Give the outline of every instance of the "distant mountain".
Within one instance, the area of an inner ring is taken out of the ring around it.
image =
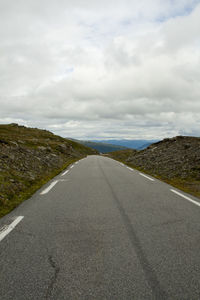
[[[115,145],[120,146],[124,146],[122,147],[141,150],[146,148],[150,145],[158,141],[157,139],[153,140],[130,140],[126,139],[118,140],[113,139],[109,140],[94,140],[91,142],[103,143]]]
[[[128,148],[120,145],[116,145],[109,143],[94,141],[96,142],[91,141],[79,140],[75,140],[79,143],[83,144],[85,146],[89,147],[98,151],[101,153],[106,153],[116,151],[127,149]]]

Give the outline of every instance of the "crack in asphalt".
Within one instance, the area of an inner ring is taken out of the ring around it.
[[[163,289],[156,275],[156,273],[149,262],[144,250],[143,249],[140,240],[137,235],[125,210],[117,196],[104,171],[100,164],[99,165],[99,166],[104,176],[106,182],[113,196],[114,202],[116,205],[118,209],[125,227],[129,237],[129,239],[135,251],[140,263],[145,275],[146,279],[148,283],[151,288],[153,296],[155,300],[160,300],[160,299],[164,300],[169,298],[168,297],[166,293]]]
[[[47,300],[50,299],[51,294],[53,289],[53,287],[57,279],[58,274],[60,270],[61,269],[57,266],[55,261],[54,261],[52,256],[50,254],[48,257],[48,261],[51,267],[53,268],[54,272],[53,276],[47,288],[46,295],[45,299]]]

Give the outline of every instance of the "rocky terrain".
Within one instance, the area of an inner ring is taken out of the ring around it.
[[[120,151],[111,153],[110,156],[113,158],[121,160],[130,165],[149,174],[161,179],[196,196],[200,197],[200,138],[194,137],[182,136],[178,136],[173,138],[168,139],[155,143],[151,145],[146,149],[141,151]]]
[[[91,154],[95,154],[98,152],[94,150],[72,141],[55,135],[48,131],[31,128],[29,128],[15,124],[8,125],[0,125],[0,217],[15,207],[22,201],[27,198],[46,182],[60,172],[72,162],[85,156]]]

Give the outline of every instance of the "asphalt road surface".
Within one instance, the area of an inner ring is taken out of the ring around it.
[[[175,189],[164,183],[129,168],[118,162],[108,158],[99,156],[90,156],[80,161],[48,183],[34,195],[9,214],[0,220],[0,300],[26,300],[49,299],[59,300],[68,299],[83,299],[87,300],[108,299],[112,300],[125,299],[141,299],[200,300],[200,211],[199,200]]]

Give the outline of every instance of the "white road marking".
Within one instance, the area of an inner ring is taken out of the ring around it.
[[[16,217],[16,219],[9,225],[5,226],[2,230],[0,228],[0,241],[2,241],[6,236],[7,235],[11,232],[24,217],[25,216],[18,216],[20,217]]]
[[[60,175],[62,176],[66,175],[69,171],[70,170],[66,170],[63,174]]]
[[[175,190],[171,189],[170,189],[172,192],[182,197],[196,205],[200,207],[200,203],[194,200],[193,200],[190,198]]]
[[[152,181],[153,181],[155,180],[147,176],[142,173],[139,173],[140,175]]]
[[[47,193],[57,184],[58,180],[57,180],[53,182],[48,186],[50,187],[48,187],[40,193],[42,195]]]
[[[120,165],[124,166],[123,162],[122,164],[121,162]]]
[[[129,167],[126,168],[128,169],[132,171],[133,171],[133,169]]]
[[[78,162],[75,162],[75,164],[78,164]]]
[[[75,166],[73,165],[69,168],[71,169]]]

